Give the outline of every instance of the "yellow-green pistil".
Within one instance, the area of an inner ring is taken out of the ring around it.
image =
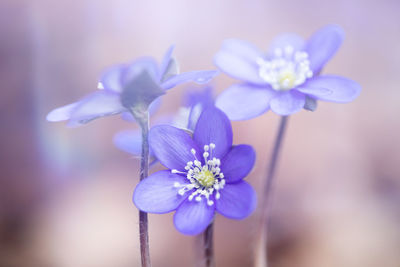
[[[174,182],[174,187],[179,189],[178,194],[183,196],[188,191],[192,190],[191,194],[188,197],[189,202],[193,200],[200,202],[204,196],[208,205],[213,206],[214,202],[211,197],[212,195],[217,201],[220,197],[219,190],[223,189],[225,182],[224,175],[221,171],[220,167],[221,161],[213,156],[212,153],[215,148],[215,144],[212,143],[204,146],[203,159],[204,164],[196,158],[196,150],[192,148],[191,152],[195,159],[192,161],[187,162],[185,168],[186,172],[175,170],[171,170],[172,173],[177,173],[184,174],[190,182],[189,184],[181,184],[178,182]]]
[[[197,177],[198,180],[197,180],[202,186],[209,187],[213,185],[215,181],[214,174],[210,171],[208,170],[204,170],[200,172]]]

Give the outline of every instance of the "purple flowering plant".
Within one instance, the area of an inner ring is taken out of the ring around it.
[[[76,102],[53,110],[46,116],[49,121],[68,121],[67,126],[79,126],[101,117],[119,114],[125,119],[138,122],[142,131],[122,131],[113,138],[117,147],[132,154],[141,156],[140,181],[133,194],[133,202],[139,210],[139,225],[142,266],[151,266],[150,261],[147,227],[147,213],[161,214],[174,212],[174,225],[179,232],[188,235],[202,234],[207,243],[203,248],[207,251],[212,239],[212,225],[217,213],[232,219],[245,219],[256,209],[257,198],[253,187],[243,180],[252,170],[256,157],[255,150],[249,145],[232,145],[233,134],[230,120],[245,120],[259,116],[270,109],[281,117],[281,121],[269,164],[264,191],[261,197],[261,223],[265,229],[268,221],[266,207],[288,116],[303,109],[315,111],[318,100],[341,103],[351,102],[359,95],[361,88],[359,84],[342,76],[321,74],[323,67],[334,55],[342,43],[344,36],[343,29],[330,24],[314,33],[307,41],[295,34],[284,34],[275,39],[266,53],[246,41],[234,39],[225,40],[214,58],[215,65],[226,74],[242,81],[229,87],[219,95],[214,103],[211,90],[206,87],[200,92],[186,94],[187,102],[174,119],[167,119],[168,124],[156,125],[149,130],[149,114],[158,108],[161,96],[169,89],[186,82],[208,83],[219,71],[193,71],[180,74],[177,63],[172,56],[174,46],[168,49],[159,65],[151,57],[142,57],[128,64],[120,64],[112,67],[103,74],[99,82],[97,91]],[[150,157],[164,165],[167,169],[148,175]],[[204,254],[210,264],[213,256],[209,251]],[[262,229],[261,237],[268,230]],[[262,254],[266,249],[260,248]]]
[[[316,109],[316,101],[320,100],[341,103],[350,102],[357,97],[361,89],[359,84],[347,78],[335,75],[321,75],[320,73],[325,64],[332,58],[340,46],[344,38],[344,32],[338,25],[328,25],[316,32],[306,41],[301,37],[293,33],[280,35],[274,40],[266,53],[250,43],[241,40],[233,39],[226,40],[214,58],[215,65],[226,74],[244,82],[233,85],[225,90],[216,100],[216,106],[223,110],[231,120],[244,120],[256,117],[264,113],[270,109],[278,115],[286,116],[297,112],[304,108],[312,111]]]
[[[47,116],[47,120],[52,121],[61,121],[68,120],[68,126],[79,126],[101,117],[119,114],[125,112],[133,113],[133,117],[143,116],[142,112],[147,111],[149,106],[155,99],[164,94],[167,90],[172,88],[179,84],[192,81],[200,84],[206,83],[214,77],[218,72],[213,70],[205,71],[192,71],[179,74],[179,70],[177,62],[172,56],[174,46],[171,46],[166,52],[160,65],[157,64],[156,60],[150,57],[141,57],[129,64],[122,64],[116,65],[108,69],[102,76],[98,84],[98,90],[91,94],[76,102],[56,109],[50,112]]]
[[[202,112],[198,120],[192,136],[183,130],[169,125],[161,125],[153,127],[149,134],[149,144],[158,160],[169,169],[154,173],[139,183],[136,188],[132,199],[139,210],[151,213],[167,213],[175,211],[174,222],[176,229],[183,234],[192,235],[198,234],[204,231],[208,225],[212,223],[216,212],[232,219],[243,219],[250,215],[256,207],[256,195],[253,189],[243,178],[247,176],[252,169],[255,162],[255,151],[250,145],[240,145],[232,146],[232,128],[228,117],[220,110],[214,107],[209,107]]]

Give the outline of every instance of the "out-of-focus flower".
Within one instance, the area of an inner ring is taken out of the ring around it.
[[[134,203],[140,210],[151,213],[167,213],[176,210],[174,217],[174,223],[177,230],[184,234],[193,235],[201,233],[212,222],[216,212],[232,219],[242,219],[250,215],[256,207],[256,197],[255,192],[249,184],[242,180],[251,170],[255,162],[255,151],[251,146],[247,145],[232,146],[232,129],[228,117],[220,110],[214,107],[209,107],[202,112],[194,130],[193,137],[183,130],[169,125],[161,125],[153,127],[150,131],[149,138],[150,146],[158,160],[170,170],[158,171],[140,182],[136,188],[133,197]]]
[[[342,103],[350,102],[357,97],[361,89],[359,84],[349,79],[333,75],[320,75],[323,66],[329,61],[339,48],[344,38],[343,30],[339,27],[334,25],[328,25],[313,34],[309,40],[305,41],[296,34],[286,34],[276,37],[266,54],[248,42],[232,39],[224,41],[221,50],[215,55],[214,62],[218,68],[227,74],[245,82],[241,84],[235,84],[224,91],[216,100],[216,106],[223,110],[231,120],[244,120],[258,116],[270,109],[277,114],[285,116],[299,111],[303,108],[314,111],[316,107],[316,100],[321,100]]]
[[[181,106],[175,115],[167,115],[157,119],[153,125],[166,124],[191,132],[193,132],[198,119],[203,110],[208,107],[213,106],[214,102],[213,97],[213,91],[211,87],[206,87],[199,90],[189,90],[185,95],[185,100],[182,107]],[[142,147],[142,138],[140,129],[136,129],[134,130],[126,130],[118,132],[114,137],[113,140],[116,147],[135,156],[140,156]],[[151,147],[150,150],[150,155],[152,158],[151,162],[154,162],[154,157]],[[124,116],[127,120],[131,121],[133,116]]]
[[[165,90],[170,89],[179,84],[186,82],[193,81],[200,84],[206,83],[216,75],[218,71],[195,71],[179,74],[178,66],[172,55],[173,45],[167,51],[159,67],[152,57],[142,57],[129,64],[125,64],[117,65],[112,67],[104,73],[98,85],[98,90],[77,102],[58,108],[50,112],[47,116],[47,120],[52,121],[61,121],[68,120],[68,126],[79,126],[87,123],[97,118],[111,115],[115,115],[126,111],[140,114],[147,110],[149,105],[157,98],[166,92]]]

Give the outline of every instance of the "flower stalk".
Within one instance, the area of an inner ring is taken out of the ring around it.
[[[213,242],[213,238],[214,224],[213,222],[209,224],[209,225],[204,232],[199,235],[200,251],[201,255],[199,256],[198,267],[215,267],[214,253]]]
[[[149,126],[149,113],[147,108],[145,111],[141,110],[132,109],[131,112],[140,126],[142,134],[142,148],[140,168],[140,181],[148,177],[149,165],[149,144],[148,140]],[[139,236],[140,242],[141,264],[142,267],[151,267],[151,264],[149,250],[148,225],[148,217],[147,213],[139,210]]]
[[[264,187],[263,198],[261,209],[262,213],[261,220],[261,240],[260,245],[261,247],[259,251],[260,255],[258,258],[258,260],[263,263],[258,266],[268,266],[268,252],[267,254],[268,246],[268,232],[270,216],[269,207],[270,198],[271,193],[277,165],[281,149],[284,136],[287,126],[289,116],[281,116],[281,118],[277,134],[272,152],[271,157],[267,171],[267,175],[266,180]]]

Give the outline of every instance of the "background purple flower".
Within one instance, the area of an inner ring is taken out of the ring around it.
[[[136,188],[133,197],[134,204],[142,211],[153,213],[167,213],[175,210],[174,223],[177,230],[184,234],[193,235],[201,233],[212,221],[216,212],[233,219],[242,219],[250,215],[256,207],[256,196],[252,187],[242,179],[250,172],[255,162],[255,151],[251,146],[245,145],[232,146],[232,130],[230,122],[226,115],[218,109],[211,107],[202,112],[195,128],[193,137],[183,130],[167,125],[156,126],[151,129],[149,136],[150,146],[158,160],[170,170],[158,171],[140,182]]]
[[[277,37],[272,43],[266,54],[248,42],[232,39],[224,41],[221,50],[215,55],[214,62],[217,67],[227,74],[245,82],[241,84],[235,84],[224,91],[216,100],[216,106],[222,109],[231,120],[244,120],[258,116],[270,109],[280,115],[286,116],[299,111],[303,108],[314,111],[316,107],[316,100],[321,100],[341,103],[345,103],[354,100],[358,95],[361,89],[360,85],[353,81],[346,78],[334,75],[320,75],[322,68],[333,56],[342,43],[344,36],[343,30],[339,27],[334,25],[329,25],[314,33],[307,41],[295,34],[285,34]]]
[[[186,82],[193,81],[200,84],[206,83],[216,75],[218,71],[192,71],[179,74],[178,66],[172,54],[174,48],[172,45],[166,52],[160,66],[152,57],[142,57],[129,64],[122,64],[114,66],[107,70],[103,75],[98,84],[98,90],[79,101],[56,109],[50,112],[47,116],[47,120],[52,121],[59,121],[68,120],[68,126],[79,126],[100,117],[119,114],[123,112],[130,112],[132,108],[146,109],[154,100],[176,85]]]

